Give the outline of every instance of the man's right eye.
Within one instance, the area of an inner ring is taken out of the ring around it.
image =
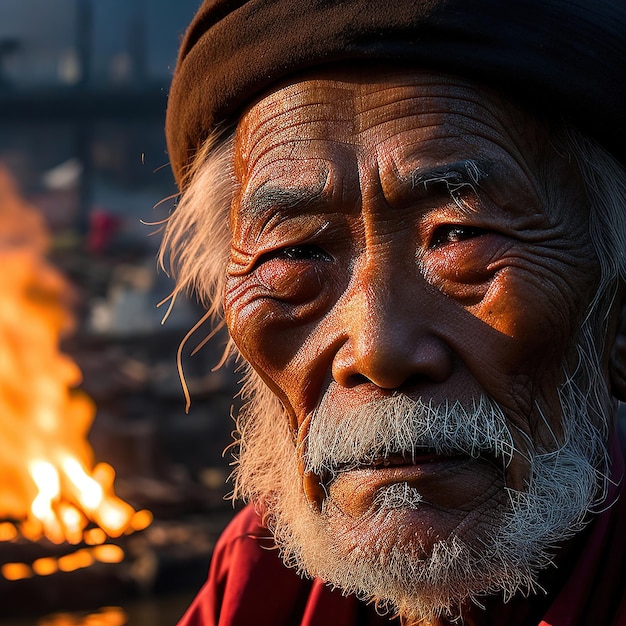
[[[253,273],[260,287],[268,290],[268,296],[293,305],[304,304],[317,298],[323,290],[327,271],[332,266],[327,264],[335,259],[317,245],[309,244],[287,246],[267,252],[258,258]]]
[[[273,260],[294,261],[316,261],[329,262],[333,260],[331,256],[318,246],[313,244],[302,244],[283,247],[263,254],[258,258],[257,266]]]
[[[326,252],[316,245],[310,244],[301,245],[289,246],[280,250],[277,250],[275,256],[278,258],[284,258],[295,261],[323,261],[328,262],[333,259]]]

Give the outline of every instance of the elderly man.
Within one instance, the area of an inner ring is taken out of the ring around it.
[[[238,421],[239,451],[234,494],[249,503],[227,528],[216,549],[208,582],[180,624],[188,626],[334,626],[387,624],[626,625],[626,508],[615,398],[626,398],[626,323],[623,280],[626,276],[626,122],[626,4],[604,0],[395,0],[383,3],[366,0],[206,0],[183,41],[170,97],[167,126],[170,157],[182,194],[163,241],[178,282],[176,291],[194,290],[207,305],[207,318],[223,316],[231,337],[230,351],[244,359],[247,405]]]

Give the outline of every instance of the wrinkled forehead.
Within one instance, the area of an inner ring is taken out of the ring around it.
[[[381,181],[368,186],[374,194],[379,187],[391,205],[425,173],[444,169],[453,164],[471,163],[486,173],[492,184],[494,194],[519,195],[518,201],[524,200],[530,188],[541,205],[547,202],[545,171],[550,170],[550,186],[555,188],[571,183],[571,163],[556,154],[546,125],[487,89],[451,76],[424,72],[406,71],[391,73],[378,70],[366,73],[353,71],[317,74],[278,87],[251,105],[240,119],[235,141],[235,174],[239,184],[240,198],[253,196],[262,188],[319,190],[333,188],[333,196],[354,199],[366,192],[364,181]],[[549,162],[550,168],[540,166]]]
[[[435,153],[433,158],[444,160],[463,143],[470,150],[502,150],[521,160],[531,160],[543,153],[548,136],[543,124],[489,90],[454,77],[424,72],[409,71],[393,72],[375,70],[368,72],[351,70],[314,74],[278,87],[251,105],[242,116],[237,128],[236,141],[237,166],[249,169],[258,166],[260,160],[275,158],[274,152],[278,149],[295,157],[329,152],[349,152],[358,155],[383,152],[388,161],[403,152],[415,150],[418,143],[424,152]]]

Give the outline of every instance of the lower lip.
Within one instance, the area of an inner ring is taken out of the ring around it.
[[[431,475],[441,476],[446,473],[453,472],[471,461],[464,457],[444,457],[433,454],[415,458],[411,463],[407,463],[383,465],[352,470],[339,475],[338,478],[346,474],[350,474],[361,480],[380,482],[382,486],[396,482],[406,482],[410,483],[414,480],[419,480]]]
[[[358,469],[344,472],[338,475],[328,487],[328,493],[333,499],[348,503],[352,513],[356,515],[361,515],[373,507],[377,491],[386,486],[396,483],[405,483],[417,489],[424,498],[425,502],[437,502],[440,498],[445,501],[445,505],[453,508],[462,505],[466,500],[466,495],[460,484],[466,482],[467,474],[473,472],[472,467],[477,461],[463,457],[444,457],[436,455],[425,455],[415,459],[412,464],[384,466]]]

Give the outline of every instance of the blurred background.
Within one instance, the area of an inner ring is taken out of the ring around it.
[[[179,303],[165,325],[161,325],[164,309],[155,307],[172,291],[168,277],[157,268],[158,227],[144,224],[162,221],[174,207],[176,190],[168,163],[163,130],[168,87],[182,34],[200,0],[0,0],[0,626],[133,625],[174,625],[205,578],[214,541],[234,511],[226,500],[229,459],[222,456],[234,424],[230,419],[237,376],[229,367],[210,372],[220,359],[224,341],[219,336],[195,356],[184,355],[185,373],[194,401],[187,415],[176,365],[176,351],[183,336],[203,314],[192,300]]]

